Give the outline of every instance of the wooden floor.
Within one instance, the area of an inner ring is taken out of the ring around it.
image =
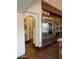
[[[59,47],[58,42],[55,42],[48,46],[43,48],[37,48],[33,45],[32,40],[26,43],[26,48],[25,46],[26,50],[26,56],[25,54],[26,58],[18,58],[21,59],[59,59]]]
[[[33,42],[32,44],[32,40],[30,41],[26,44],[26,49],[27,59],[59,59],[59,50],[58,43],[56,42],[44,48],[38,48],[34,47]]]

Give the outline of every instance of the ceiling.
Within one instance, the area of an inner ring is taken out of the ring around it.
[[[17,0],[17,12],[21,12],[22,13],[26,11],[28,7],[29,9],[29,5],[30,6],[33,1],[34,3],[34,0]],[[46,3],[48,3],[53,6],[60,10],[62,10],[62,0],[43,0],[48,2]]]
[[[51,5],[60,10],[62,10],[62,0],[42,0],[44,1]]]
[[[31,4],[33,0],[17,0],[17,12],[18,12],[22,13],[26,11],[27,9]]]

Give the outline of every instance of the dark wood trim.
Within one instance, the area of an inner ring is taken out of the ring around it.
[[[48,17],[56,16],[57,17],[61,17],[62,19],[62,16],[52,13],[49,11],[47,11],[51,13],[50,14],[49,16],[45,14],[41,14]]]
[[[42,2],[42,9],[43,9],[52,13],[57,15],[62,16],[62,11],[58,9],[53,6],[52,6],[49,4],[43,1]]]

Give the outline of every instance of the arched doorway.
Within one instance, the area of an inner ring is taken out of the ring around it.
[[[39,29],[39,24],[40,26],[39,21],[39,17],[37,13],[29,12],[27,12],[26,14],[25,12],[24,19],[26,19],[27,23],[29,21],[27,19],[33,18],[31,19],[34,21],[34,25],[33,30],[34,28],[33,32],[34,30],[33,35],[33,45],[34,43],[35,47],[39,47],[40,45],[39,41],[40,43],[39,34],[40,34]],[[27,38],[29,38],[29,34],[28,37]],[[28,32],[30,31],[25,31]],[[30,17],[29,18],[29,16],[30,16]],[[28,27],[27,26],[27,28],[28,28]],[[28,39],[28,40],[29,40],[30,39]]]
[[[34,42],[35,36],[35,18],[34,17],[29,15],[30,16],[26,16],[24,20],[24,24],[25,34],[25,41],[33,40]]]
[[[34,17],[31,15],[26,15],[25,20],[24,18],[24,23],[25,35],[25,51],[28,59],[31,58],[29,56],[33,54],[34,49],[32,48],[35,48],[35,44],[36,34],[36,27],[35,23],[36,25],[35,17]],[[31,50],[31,51],[30,52],[30,50]]]

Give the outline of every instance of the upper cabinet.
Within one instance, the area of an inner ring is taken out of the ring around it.
[[[44,1],[51,5],[60,10],[62,10],[62,0],[42,0]]]

